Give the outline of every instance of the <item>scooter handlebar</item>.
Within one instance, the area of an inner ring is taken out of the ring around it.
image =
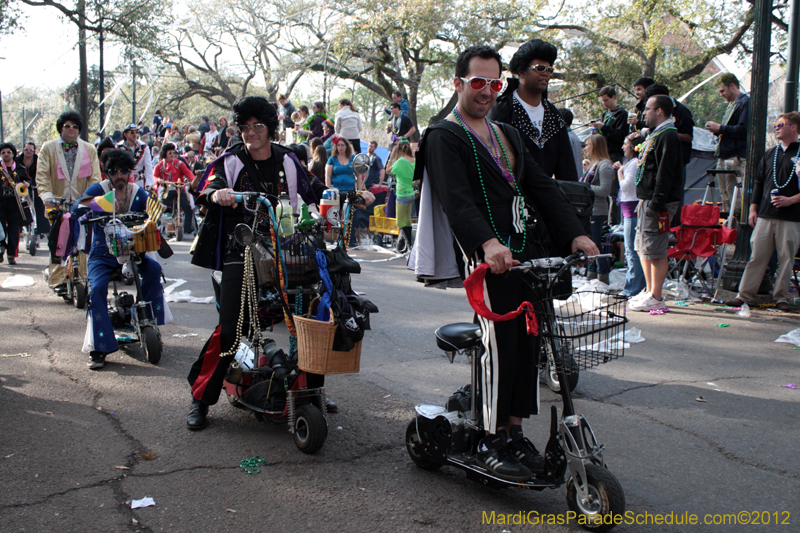
[[[534,259],[518,264],[509,270],[551,269],[559,268],[565,265],[570,266],[582,262],[591,261],[602,258],[610,258],[613,254],[599,254],[589,256],[579,252],[566,258],[556,257]]]

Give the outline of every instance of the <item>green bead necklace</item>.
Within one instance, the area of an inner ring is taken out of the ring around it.
[[[487,208],[490,224],[498,240],[502,243],[502,238],[497,229],[493,217],[481,170],[477,149],[473,137],[475,134],[463,121],[456,106],[452,112],[459,124],[465,131],[470,142],[475,160],[482,192]],[[508,155],[492,123],[487,118],[486,120],[491,132],[499,145],[503,154],[507,168],[511,170]],[[522,245],[519,249],[515,249],[510,246],[510,236],[507,244],[512,253],[521,253],[525,248],[527,236],[527,224],[523,224],[523,230]],[[517,195],[520,201],[519,204],[521,219],[525,222],[524,202],[524,198],[520,193],[516,181],[512,179],[513,184]]]

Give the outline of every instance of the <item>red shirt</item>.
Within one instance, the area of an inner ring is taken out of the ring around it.
[[[162,160],[155,166],[153,174],[155,178],[171,182],[176,182],[183,181],[180,176],[182,175],[190,181],[195,177],[188,167],[179,159],[176,159],[172,161]]]

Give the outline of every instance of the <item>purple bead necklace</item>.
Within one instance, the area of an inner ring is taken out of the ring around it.
[[[508,168],[503,167],[500,156],[500,150],[498,147],[498,141],[491,125],[488,119],[484,117],[489,131],[492,142],[492,147],[491,149],[485,144],[481,138],[462,117],[457,107],[454,107],[453,112],[463,126],[466,126],[469,131],[490,154],[495,163],[501,171],[503,177],[507,182],[512,183],[513,181],[513,176]],[[506,156],[506,162],[508,165],[507,156],[503,148],[503,155]]]

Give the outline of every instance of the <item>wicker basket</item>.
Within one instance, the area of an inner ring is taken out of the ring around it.
[[[357,373],[360,371],[360,361],[362,340],[355,344],[354,348],[349,351],[336,351],[332,349],[337,326],[331,311],[329,323],[299,316],[292,317],[297,331],[298,349],[298,366],[303,371],[321,375],[332,374]]]

